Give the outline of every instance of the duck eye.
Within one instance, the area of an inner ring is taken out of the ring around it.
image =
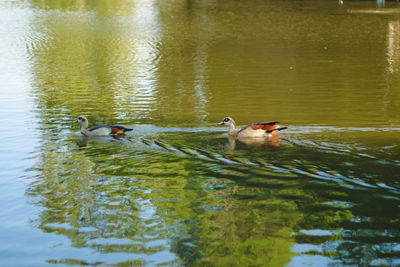
[[[225,118],[224,121],[224,122],[228,122],[229,120],[229,118]]]

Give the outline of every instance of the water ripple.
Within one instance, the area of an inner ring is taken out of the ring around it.
[[[287,164],[283,165],[280,163],[280,155],[271,151],[256,151],[256,156],[251,150],[251,146],[245,146],[237,149],[232,153],[223,150],[219,152],[215,147],[205,146],[192,141],[183,145],[172,141],[175,135],[184,136],[191,138],[197,135],[196,139],[200,139],[209,132],[214,132],[214,136],[218,135],[217,128],[155,128],[149,131],[146,127],[147,136],[136,140],[147,146],[160,149],[177,155],[194,157],[200,160],[219,162],[227,165],[226,169],[233,169],[228,165],[242,165],[247,173],[259,170],[259,174],[278,177],[303,176],[328,182],[332,182],[345,187],[361,190],[372,190],[389,194],[400,194],[399,186],[391,181],[385,181],[374,173],[376,169],[371,172],[353,172],[354,166],[362,164],[370,164],[369,160],[374,160],[375,169],[382,164],[380,160],[384,160],[384,164],[393,169],[397,169],[399,165],[390,163],[390,158],[381,159],[380,150],[378,155],[376,150],[372,150],[359,144],[349,143],[349,140],[342,138],[343,143],[329,141],[319,141],[319,136],[313,139],[303,140],[292,134],[297,132],[295,126],[282,137],[280,153],[285,155]],[[388,129],[342,128],[335,128],[336,132],[352,134],[356,132],[385,131],[389,132]],[[310,133],[324,135],[327,131],[331,132],[332,128],[315,127],[306,135],[310,138]],[[342,164],[341,170],[334,167],[330,160]],[[389,151],[398,147],[386,146]],[[263,161],[260,157],[261,155],[267,156]],[[144,131],[139,130],[140,135],[145,134]],[[361,154],[354,151],[365,151]],[[157,135],[149,135],[149,133],[157,133]],[[315,163],[311,159],[315,157]],[[302,157],[297,156],[304,153]],[[310,154],[312,158],[307,159]],[[228,141],[219,140],[228,143]],[[337,161],[340,157],[341,161]]]

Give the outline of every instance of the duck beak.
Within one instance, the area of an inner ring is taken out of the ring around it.
[[[76,120],[75,119],[74,123],[78,123],[80,121]]]
[[[220,126],[226,124],[223,122],[225,121],[222,121],[217,124]]]

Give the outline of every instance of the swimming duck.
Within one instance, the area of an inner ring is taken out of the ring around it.
[[[241,138],[263,138],[267,137],[269,138],[278,134],[278,132],[282,130],[287,129],[287,127],[281,127],[277,125],[278,121],[268,122],[263,122],[250,124],[244,127],[238,131],[236,129],[236,124],[234,120],[230,117],[225,117],[222,121],[217,124],[220,125],[225,125],[229,126],[229,134],[236,137]]]
[[[89,129],[88,126],[88,119],[84,116],[80,116],[73,122],[76,123],[80,122],[81,124],[81,133],[87,136],[100,136],[115,135],[113,136],[119,135],[123,135],[128,131],[132,131],[133,129],[115,125],[102,125],[93,127]]]

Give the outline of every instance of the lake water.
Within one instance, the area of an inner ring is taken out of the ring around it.
[[[202,1],[138,1],[104,0],[98,1],[2,0],[0,8],[0,266],[86,265],[177,266],[400,266],[400,4],[396,2],[376,2],[308,0]],[[289,129],[281,132],[280,139],[262,143],[236,141],[228,138],[227,129],[216,124],[226,116],[232,116],[240,126],[261,121],[278,121]],[[87,116],[91,125],[116,124],[134,128],[125,138],[85,138],[73,122],[79,114]]]

